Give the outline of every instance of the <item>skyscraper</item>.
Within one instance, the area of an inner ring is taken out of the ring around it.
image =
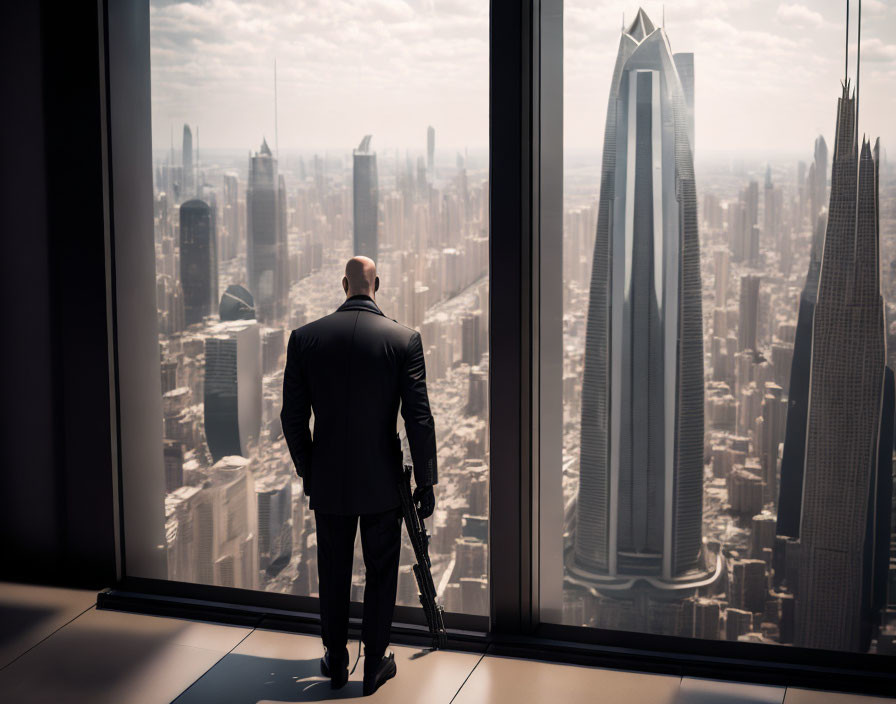
[[[189,125],[184,124],[182,142],[182,164],[183,182],[180,194],[181,199],[191,198],[195,193],[195,185],[193,159],[192,133]]]
[[[253,320],[222,321],[211,328],[205,342],[204,417],[207,446],[215,462],[229,455],[248,456],[250,444],[259,436],[262,411],[262,376],[260,331],[258,323]]]
[[[258,318],[264,322],[273,322],[285,314],[284,290],[288,285],[282,280],[284,269],[283,259],[287,256],[285,236],[285,228],[281,223],[280,186],[277,171],[277,162],[264,139],[260,149],[250,160],[248,189],[246,194],[247,212],[247,262],[249,287],[255,301]]]
[[[740,286],[738,344],[738,351],[757,350],[759,311],[759,292],[761,277],[754,274],[746,274],[741,277]]]
[[[758,204],[759,200],[758,191],[758,183],[752,180],[744,191],[745,213],[745,245],[744,258],[752,265],[758,265],[760,249],[759,242],[758,215]]]
[[[827,219],[824,208],[814,221],[809,264],[805,284],[800,296],[796,331],[791,366],[785,436],[780,471],[780,477],[777,534],[793,538],[797,537],[799,532],[808,409],[813,317],[818,293],[818,285]],[[815,162],[810,168],[810,173],[827,172],[827,166]],[[819,153],[819,140],[816,140],[816,157]]]
[[[180,274],[184,300],[185,325],[201,322],[205,316],[212,314],[217,297],[217,266],[215,220],[212,211],[204,201],[194,199],[180,205]]]
[[[258,524],[253,461],[238,457],[226,457],[216,462],[209,472],[203,489],[192,496],[191,515],[185,526],[194,550],[192,562],[196,571],[195,582],[247,589],[257,588],[259,567],[258,554]]]
[[[640,578],[657,590],[694,590],[690,577],[706,578],[702,548],[703,398],[703,355],[697,209],[691,143],[693,113],[688,109],[691,80],[683,84],[677,66],[693,66],[691,55],[672,55],[666,34],[640,9],[633,23],[623,32],[612,79],[605,132],[600,196],[587,325],[581,425],[581,467],[574,552],[568,566],[570,577],[608,591],[627,588]]]
[[[227,173],[223,175],[224,194],[222,246],[221,257],[223,261],[233,259],[242,249],[240,221],[239,215],[240,211],[238,194],[239,188],[238,175],[231,173]]]
[[[435,130],[433,126],[428,126],[427,131],[427,170],[430,180],[434,180],[434,162],[435,140]]]
[[[365,135],[358,148],[353,151],[353,254],[367,256],[375,261],[378,253],[378,183],[376,153],[370,151],[371,135]]]
[[[878,512],[881,505],[889,502],[892,489],[892,427],[882,427],[882,417],[892,425],[893,381],[886,368],[884,309],[879,280],[878,170],[880,146],[873,147],[863,138],[859,149],[855,98],[850,97],[849,82],[845,80],[838,106],[828,222],[813,324],[806,450],[799,530],[800,545],[794,645],[839,650],[864,651],[869,647],[875,605],[880,606],[882,562],[888,560],[888,529]]]
[[[275,318],[282,319],[287,315],[290,283],[290,273],[287,235],[288,217],[286,188],[284,175],[279,174],[277,184],[277,250],[276,261],[277,271],[275,277]]]
[[[814,168],[810,194],[810,224],[814,223],[821,209],[825,207],[827,190],[828,149],[823,136],[819,135],[815,140],[814,149]]]
[[[764,189],[764,203],[763,234],[766,244],[766,249],[773,250],[777,250],[778,240],[777,223],[776,200],[776,194],[771,174],[771,168],[769,164],[766,171]]]

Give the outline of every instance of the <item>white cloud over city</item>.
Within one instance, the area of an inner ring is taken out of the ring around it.
[[[281,148],[351,148],[367,133],[374,134],[374,148],[423,148],[427,124],[435,125],[440,148],[485,147],[488,136],[488,0],[312,0],[260,2],[210,0],[193,3],[152,2],[153,129],[156,148],[167,146],[171,129],[178,140],[183,121],[199,127],[202,146],[255,149],[263,136],[274,136],[273,63],[278,60],[279,138]],[[695,52],[697,152],[803,152],[819,131],[832,140],[836,101],[843,72],[844,4],[833,0],[735,2],[724,0],[688,0],[665,3],[665,23],[673,51]],[[630,21],[639,5],[601,0],[568,0],[564,7],[565,137],[568,147],[600,149],[611,73],[624,14]],[[896,8],[880,0],[863,1],[861,108],[862,130],[881,139],[885,149],[896,137]],[[643,7],[656,23],[662,22],[663,3],[645,3]],[[851,74],[855,65],[855,4],[853,8]]]

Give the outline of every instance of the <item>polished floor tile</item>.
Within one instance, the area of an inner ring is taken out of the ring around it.
[[[784,700],[784,704],[893,704],[896,700],[884,697],[868,696],[835,692],[826,692],[814,690],[788,688]]]
[[[0,670],[96,603],[96,591],[89,591],[8,583],[0,583]]]
[[[91,609],[41,643],[0,672],[0,700],[21,703],[66,702],[92,704],[168,704],[203,674],[249,633],[252,629]]]
[[[257,629],[176,700],[178,704],[265,702],[302,702],[361,697],[364,661],[363,654],[355,672],[346,686],[337,692],[330,689],[329,680],[320,676],[319,661],[323,651],[319,638]],[[396,678],[387,682],[375,695],[364,700],[370,702],[448,704],[481,657],[477,654],[446,651],[420,653],[418,649],[393,645],[398,671]],[[357,641],[349,644],[352,665],[357,653]]]
[[[676,704],[783,704],[786,689],[782,687],[736,683],[727,681],[700,679],[686,677],[682,679]]]
[[[627,672],[491,656],[485,656],[455,699],[455,704],[519,704],[549,702],[568,704],[628,704],[632,703],[673,704],[680,682],[678,677]]]

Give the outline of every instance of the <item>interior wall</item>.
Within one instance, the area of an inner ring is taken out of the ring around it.
[[[0,565],[0,579],[94,587],[109,585],[115,577],[114,525],[105,264],[99,30],[96,6],[73,3],[27,2],[4,6],[0,23],[0,94],[3,98],[0,173],[0,209],[3,235],[0,262],[0,297],[4,332],[0,352],[0,531],[4,552]]]

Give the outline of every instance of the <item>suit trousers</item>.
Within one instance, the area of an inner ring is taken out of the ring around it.
[[[362,640],[365,646],[365,662],[378,663],[385,653],[390,640],[391,625],[395,603],[401,540],[401,525],[402,515],[400,509],[391,509],[383,513],[355,515],[338,515],[315,511],[322,639],[332,658],[340,658],[346,648],[351,588],[353,555],[357,526],[360,518],[361,538],[366,573],[362,625]]]

